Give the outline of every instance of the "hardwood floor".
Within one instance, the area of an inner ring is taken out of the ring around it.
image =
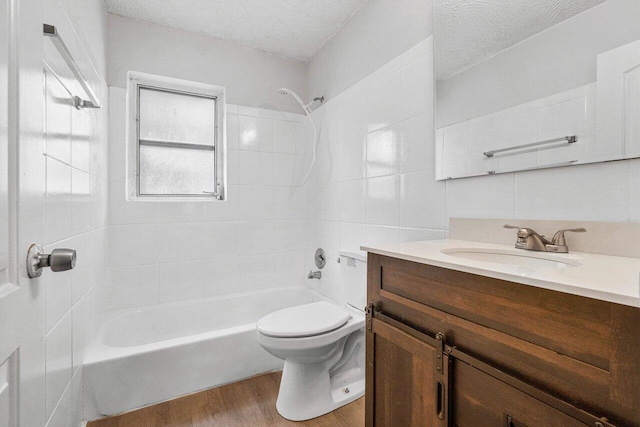
[[[159,427],[163,426],[180,427],[203,427],[222,426],[226,427],[267,426],[352,427],[364,426],[364,397],[331,413],[315,419],[303,422],[292,422],[280,417],[275,408],[281,374],[277,372],[255,377],[239,382],[197,393],[117,416],[90,422],[87,427]]]

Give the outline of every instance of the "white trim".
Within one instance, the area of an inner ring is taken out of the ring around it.
[[[225,87],[138,72],[129,71],[127,80],[126,109],[126,133],[127,137],[126,146],[126,201],[160,201],[164,202],[203,201],[209,202],[226,200],[227,187],[226,118],[226,92]],[[182,92],[216,98],[216,178],[217,192],[221,194],[221,200],[214,197],[181,195],[151,196],[139,196],[138,191],[137,177],[138,169],[138,142],[137,127],[138,91],[139,86],[150,86],[168,90]]]

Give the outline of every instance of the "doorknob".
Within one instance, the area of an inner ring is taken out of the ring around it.
[[[50,267],[52,271],[56,272],[69,270],[75,268],[76,258],[76,251],[72,249],[63,249],[61,248],[52,250],[51,254],[45,254],[42,247],[32,243],[28,251],[27,258],[27,272],[29,277],[32,278],[40,277],[44,267]]]

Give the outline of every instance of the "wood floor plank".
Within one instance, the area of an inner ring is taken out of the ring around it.
[[[281,375],[281,371],[255,377],[239,382],[204,391],[120,415],[90,422],[87,427],[225,427],[266,426],[289,427],[295,426],[314,427],[357,427],[364,426],[364,397],[327,415],[303,422],[291,422],[281,417],[277,412],[275,407]]]

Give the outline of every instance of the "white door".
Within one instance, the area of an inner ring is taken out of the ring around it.
[[[10,4],[9,0],[0,0],[0,426],[18,426],[18,387],[18,362],[20,342],[20,321],[21,305],[20,290],[16,282],[17,272],[16,261],[18,257],[16,251],[16,195],[9,185],[15,183],[17,158],[15,158],[15,150],[9,150],[9,111],[11,106],[9,96],[9,76]]]

